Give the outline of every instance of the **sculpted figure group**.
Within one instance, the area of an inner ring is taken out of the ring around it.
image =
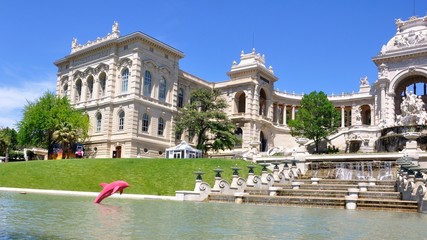
[[[411,92],[410,92],[406,94],[406,97],[403,97],[403,100],[400,106],[401,110],[401,115],[398,115],[396,119],[396,125],[400,126],[419,125],[424,125],[427,119],[427,114],[425,109],[424,106],[425,105],[421,97]]]

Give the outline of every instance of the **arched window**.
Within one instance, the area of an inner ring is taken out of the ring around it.
[[[76,86],[75,101],[79,102],[80,101],[81,101],[82,82],[81,79],[78,79],[76,82]]]
[[[163,135],[164,131],[164,122],[163,118],[159,118],[158,125],[158,135]]]
[[[121,111],[119,115],[119,130],[124,130],[125,113],[124,111]]]
[[[101,132],[102,120],[102,114],[100,113],[98,113],[96,117],[96,131],[97,133]]]
[[[266,104],[267,102],[266,94],[264,90],[264,89],[261,89],[259,99],[259,115],[266,116],[267,116],[267,110],[266,112],[267,108]]]
[[[106,76],[105,72],[102,72],[99,77],[99,82],[100,86],[99,91],[99,96],[105,96],[106,84]]]
[[[402,113],[400,105],[401,105],[403,101],[403,97],[407,98],[407,93],[413,92],[412,93],[418,96],[416,97],[419,98],[425,103],[427,103],[427,77],[422,75],[417,74],[413,75],[411,73],[411,76],[406,77],[400,80],[395,87],[394,91],[395,93],[394,99],[395,107],[395,114],[397,115],[401,115]]]
[[[236,101],[237,107],[237,112],[240,113],[245,113],[246,103],[246,96],[244,92],[239,93],[241,94],[236,94],[236,98],[237,102]]]
[[[182,108],[184,103],[184,91],[181,87],[178,91],[177,107],[178,106],[180,108]]]
[[[166,98],[166,80],[163,76],[160,80],[159,87],[159,100],[160,100],[164,101]]]
[[[262,131],[260,133],[260,144],[261,142],[260,148],[260,152],[265,152],[269,149],[267,149],[268,144],[267,143],[267,139]]]
[[[371,123],[371,110],[369,105],[362,105],[360,108],[361,120],[363,125],[370,125]]]
[[[238,128],[237,128],[235,132],[235,136],[241,141],[237,143],[236,142],[235,147],[240,148],[242,147],[242,139],[243,135],[243,131],[240,127]]]
[[[93,76],[89,76],[87,79],[87,99],[92,99],[93,95],[93,85],[94,79],[93,81]]]
[[[144,79],[143,94],[145,96],[150,96],[151,94],[151,73],[149,71],[145,71]]]
[[[68,83],[64,84],[63,89],[63,96],[66,97],[68,93],[68,84],[66,84]]]
[[[142,125],[142,132],[148,132],[149,124],[149,117],[147,113],[145,113],[143,114]]]
[[[128,90],[128,81],[129,75],[129,71],[127,68],[123,70],[121,76],[122,80],[121,85],[121,91],[122,93],[126,93]]]

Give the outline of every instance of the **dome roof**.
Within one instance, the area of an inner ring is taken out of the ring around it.
[[[416,48],[420,46],[427,46],[427,15],[421,18],[413,17],[406,21],[402,21],[400,18],[396,20],[397,31],[394,37],[389,40],[387,44],[383,46],[379,55],[386,55],[397,52],[403,50],[408,50]]]

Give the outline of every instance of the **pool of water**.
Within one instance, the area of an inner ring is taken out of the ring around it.
[[[414,213],[399,213],[329,209],[303,208],[277,206],[243,205],[220,203],[204,203],[182,202],[163,200],[134,200],[113,198],[104,200],[102,204],[93,204],[93,198],[85,197],[56,196],[39,194],[21,194],[13,192],[0,192],[0,239],[157,239],[309,239],[424,239],[426,235],[425,228],[427,221],[427,215]]]

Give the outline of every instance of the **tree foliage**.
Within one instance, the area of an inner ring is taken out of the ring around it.
[[[236,129],[235,125],[229,120],[227,114],[223,111],[227,106],[226,101],[220,97],[220,91],[217,89],[197,89],[192,91],[191,96],[191,102],[187,104],[181,109],[176,118],[175,130],[179,136],[186,131],[190,137],[195,136],[197,139],[197,144],[196,148],[202,150],[204,154],[210,150],[216,151],[228,149],[232,149],[240,140],[234,134]]]
[[[17,138],[17,134],[16,130],[12,128],[7,127],[5,128],[0,128],[0,156],[5,156],[5,162],[8,162],[10,150],[16,150],[17,148],[18,143]]]
[[[318,92],[314,91],[307,95],[304,95],[300,103],[301,107],[297,111],[295,120],[291,120],[289,124],[292,136],[301,136],[312,140],[315,142],[316,152],[319,152],[319,142],[331,134],[336,131],[339,126],[340,118],[340,114],[322,91]]]
[[[89,121],[88,116],[81,112],[74,109],[70,104],[68,98],[64,97],[58,97],[54,94],[50,92],[46,92],[43,96],[33,102],[28,102],[24,109],[23,119],[18,124],[18,139],[21,145],[45,148],[49,150],[49,157],[53,150],[53,145],[61,141],[62,140],[53,135],[62,125],[67,124],[74,127],[72,130],[77,132],[79,141],[83,141],[88,137]]]

